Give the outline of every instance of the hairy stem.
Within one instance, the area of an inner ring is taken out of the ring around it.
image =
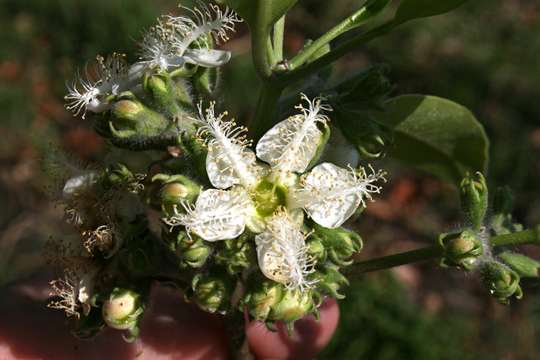
[[[412,263],[436,259],[440,258],[443,254],[443,249],[438,245],[433,245],[418,249],[401,253],[395,254],[358,262],[351,266],[348,273],[354,275],[362,274],[368,272],[386,269]],[[538,228],[521,231],[510,234],[494,236],[490,238],[491,244],[496,247],[499,246],[520,245],[531,244],[540,245],[540,228]]]

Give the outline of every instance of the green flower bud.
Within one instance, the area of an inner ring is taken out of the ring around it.
[[[185,108],[191,108],[193,105],[192,99],[185,84],[180,81],[174,81],[167,73],[162,73],[144,77],[143,84],[144,90],[151,95],[158,110],[170,117],[174,117],[181,113],[183,113]]]
[[[178,144],[182,151],[182,157],[178,163],[178,173],[182,172],[195,170],[198,176],[202,179],[207,179],[206,166],[207,148],[198,138],[187,132],[183,132],[178,139]]]
[[[115,288],[111,293],[108,299],[103,303],[102,310],[102,315],[105,322],[109,327],[120,330],[132,329],[137,327],[137,323],[144,310],[144,306],[140,294],[128,289]]]
[[[269,319],[275,321],[293,322],[313,312],[316,308],[312,298],[313,294],[310,290],[299,291],[297,290],[285,290],[283,296],[279,302],[273,306]]]
[[[344,266],[350,265],[353,261],[351,259],[352,255],[362,250],[363,244],[361,237],[352,231],[347,230],[343,228],[331,229],[323,227],[314,223],[313,224],[313,229],[314,231],[310,238],[319,240],[326,249],[329,259],[337,265]]]
[[[171,249],[180,261],[180,267],[183,268],[189,267],[194,268],[201,268],[206,262],[209,257],[212,253],[212,249],[211,244],[194,235],[189,236],[181,230],[171,242]]]
[[[326,260],[327,256],[327,252],[323,243],[320,239],[311,237],[306,243],[308,248],[308,253],[312,258],[316,259],[317,264],[318,263],[322,263]]]
[[[177,175],[157,174],[152,178],[152,182],[159,181],[164,183],[160,192],[161,204],[162,209],[166,216],[174,215],[174,206],[178,209],[182,209],[182,201],[194,202],[201,190],[201,185],[183,175]]]
[[[441,266],[454,266],[462,268],[466,270],[471,270],[476,264],[478,259],[483,253],[483,246],[481,241],[477,236],[475,232],[471,230],[463,230],[465,231],[454,233],[444,233],[439,236],[439,243],[444,251],[441,261]]]
[[[193,300],[200,308],[208,312],[213,313],[217,312],[222,314],[226,313],[230,305],[230,301],[233,290],[233,285],[229,277],[213,272],[210,274],[204,274],[200,273],[195,275],[192,280]]]
[[[388,145],[394,141],[393,130],[377,122],[369,111],[363,110],[350,110],[344,107],[335,107],[335,118],[343,134],[348,141],[355,146],[361,156],[365,158],[379,158],[384,156]]]
[[[251,281],[252,284],[249,286],[241,303],[242,307],[246,306],[251,316],[258,320],[265,321],[268,319],[273,308],[281,301],[286,290],[281,284],[256,277],[256,279]]]
[[[498,257],[521,277],[525,277],[538,278],[540,274],[539,275],[540,266],[540,262],[539,262],[524,255],[507,251],[504,252],[499,254],[498,253]]]
[[[206,67],[199,67],[192,79],[194,86],[195,91],[199,94],[205,95],[203,96],[208,97],[212,97],[212,96],[219,85],[221,77],[221,72],[219,67],[208,68]]]
[[[255,249],[253,243],[252,235],[245,233],[238,238],[222,241],[220,242],[221,248],[218,249],[214,257],[216,264],[223,266],[231,276],[240,273],[244,270],[257,264]]]
[[[345,276],[340,273],[337,267],[331,266],[326,266],[318,270],[313,274],[314,280],[317,280],[316,286],[318,290],[323,294],[329,295],[337,299],[342,299],[346,297],[339,293],[339,289],[343,286],[348,286],[349,282]]]
[[[521,299],[523,295],[522,289],[519,284],[520,283],[520,279],[519,275],[504,264],[494,261],[490,261],[483,264],[480,269],[480,273],[485,284],[488,288],[489,292],[500,302],[503,304],[508,304],[511,297],[513,296],[517,299]]]
[[[113,144],[119,147],[131,150],[138,150],[163,149],[168,146],[176,144],[179,131],[179,124],[183,123],[182,119],[190,119],[184,113],[183,117],[177,115],[178,121],[171,121],[163,115],[147,107],[130,92],[125,92],[116,98],[116,102],[112,106],[109,116],[100,117],[96,124],[96,131],[105,137],[110,139]]]
[[[462,208],[473,225],[474,229],[478,229],[482,226],[488,205],[488,189],[483,175],[479,171],[473,175],[468,174],[462,181],[460,187],[460,193]]]

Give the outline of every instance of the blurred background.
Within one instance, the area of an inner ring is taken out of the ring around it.
[[[98,54],[125,52],[131,60],[135,59],[136,41],[158,14],[177,11],[174,0],[1,0],[0,5],[0,277],[0,287],[42,270],[41,245],[51,236],[62,236],[66,229],[61,220],[61,212],[47,196],[47,174],[41,170],[44,155],[57,148],[74,155],[87,165],[100,161],[109,146],[91,130],[91,124],[72,117],[62,106],[66,80]],[[334,76],[382,62],[391,66],[391,80],[397,85],[394,94],[423,93],[449,98],[470,108],[484,126],[491,140],[489,181],[492,186],[510,185],[516,194],[516,219],[527,226],[538,225],[540,216],[540,3],[536,0],[476,0],[447,15],[415,21],[347,56],[334,70]],[[488,296],[476,276],[439,268],[436,263],[407,266],[361,277],[349,289],[341,305],[342,320],[334,340],[319,358],[325,359],[540,359],[540,289],[538,281],[524,282],[525,298],[508,306],[501,306]],[[460,223],[457,192],[451,187],[426,174],[388,164],[393,169],[382,199],[370,205],[367,212],[354,225],[365,240],[361,259],[415,248],[435,241],[437,234],[457,228]],[[249,118],[254,109],[258,85],[249,54],[249,34],[242,26],[227,47],[234,51],[234,57],[223,73],[223,100],[238,119]],[[359,0],[299,1],[287,21],[286,47],[289,52],[297,51],[306,39],[316,37],[359,6]],[[540,260],[540,249],[524,248],[525,252]]]

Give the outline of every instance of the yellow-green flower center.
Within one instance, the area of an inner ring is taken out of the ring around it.
[[[266,179],[264,179],[256,186],[252,194],[252,198],[254,202],[257,212],[260,216],[265,217],[272,215],[278,207],[286,205],[286,189],[282,186],[276,184]]]

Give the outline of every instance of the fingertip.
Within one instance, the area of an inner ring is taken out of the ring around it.
[[[319,309],[320,311],[320,319],[318,322],[312,315],[295,322],[293,335],[289,337],[285,324],[281,323],[277,323],[277,331],[270,331],[262,321],[252,321],[246,325],[246,336],[252,352],[260,359],[311,359],[325,347],[331,339],[337,327],[339,319],[339,308],[336,300],[332,298],[327,298]]]

